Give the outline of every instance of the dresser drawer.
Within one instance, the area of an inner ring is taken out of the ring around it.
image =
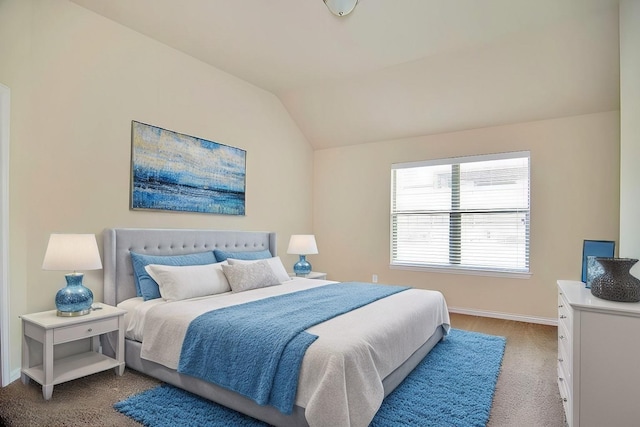
[[[566,373],[563,369],[561,365],[558,365],[557,376],[558,374],[558,384],[560,391],[561,398],[563,399],[563,403],[569,401],[572,396],[572,391],[570,385],[570,378],[568,378]]]
[[[66,342],[94,336],[113,331],[118,329],[118,317],[106,318],[108,319],[97,320],[67,327],[56,328],[54,331],[53,343],[58,344]]]
[[[563,293],[558,293],[558,315],[559,323],[564,323],[569,331],[572,329],[573,319],[573,311],[571,307],[562,294]]]
[[[567,369],[567,361],[561,362],[559,360],[557,368],[557,378],[559,392],[568,426],[572,427],[572,414],[574,397],[573,390],[573,383],[572,372]]]
[[[573,389],[572,385],[573,377],[572,372],[570,368],[570,361],[564,360],[558,362],[557,367],[558,384],[561,386],[561,397],[573,397]],[[566,393],[562,394],[563,389]]]
[[[572,372],[573,368],[572,363],[573,354],[573,350],[572,341],[570,333],[562,322],[559,322],[558,327],[558,362],[563,364],[565,371]]]

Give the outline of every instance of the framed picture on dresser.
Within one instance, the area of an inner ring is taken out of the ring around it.
[[[597,275],[601,270],[600,264],[595,261],[595,257],[603,257],[610,258],[614,257],[615,249],[615,241],[595,240],[584,240],[583,244],[582,271],[581,280],[589,287],[591,279]]]

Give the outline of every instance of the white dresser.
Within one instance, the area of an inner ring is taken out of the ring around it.
[[[559,280],[558,313],[558,383],[569,427],[613,427],[640,426],[640,303],[623,303],[604,300],[592,295],[582,282]]]

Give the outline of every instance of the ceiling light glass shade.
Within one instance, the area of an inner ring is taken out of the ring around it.
[[[42,268],[46,270],[61,270],[74,272],[65,275],[67,285],[58,291],[55,298],[55,302],[58,316],[79,316],[89,314],[93,303],[93,292],[82,284],[84,273],[77,273],[76,270],[94,270],[102,268],[100,257],[95,236],[91,234],[51,234],[45,255]]]
[[[328,8],[334,15],[339,16],[344,16],[350,13],[355,8],[358,3],[358,0],[323,0]]]

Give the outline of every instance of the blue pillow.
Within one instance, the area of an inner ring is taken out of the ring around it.
[[[162,297],[161,296],[158,285],[148,274],[145,269],[145,266],[152,264],[176,266],[203,265],[217,263],[213,252],[209,251],[207,252],[195,253],[191,254],[167,256],[146,255],[130,252],[133,268],[137,294],[138,296],[142,296],[145,301]]]
[[[253,251],[244,251],[232,252],[215,249],[214,252],[217,262],[221,262],[226,260],[228,258],[244,260],[255,260],[272,258],[273,256],[269,250]]]

